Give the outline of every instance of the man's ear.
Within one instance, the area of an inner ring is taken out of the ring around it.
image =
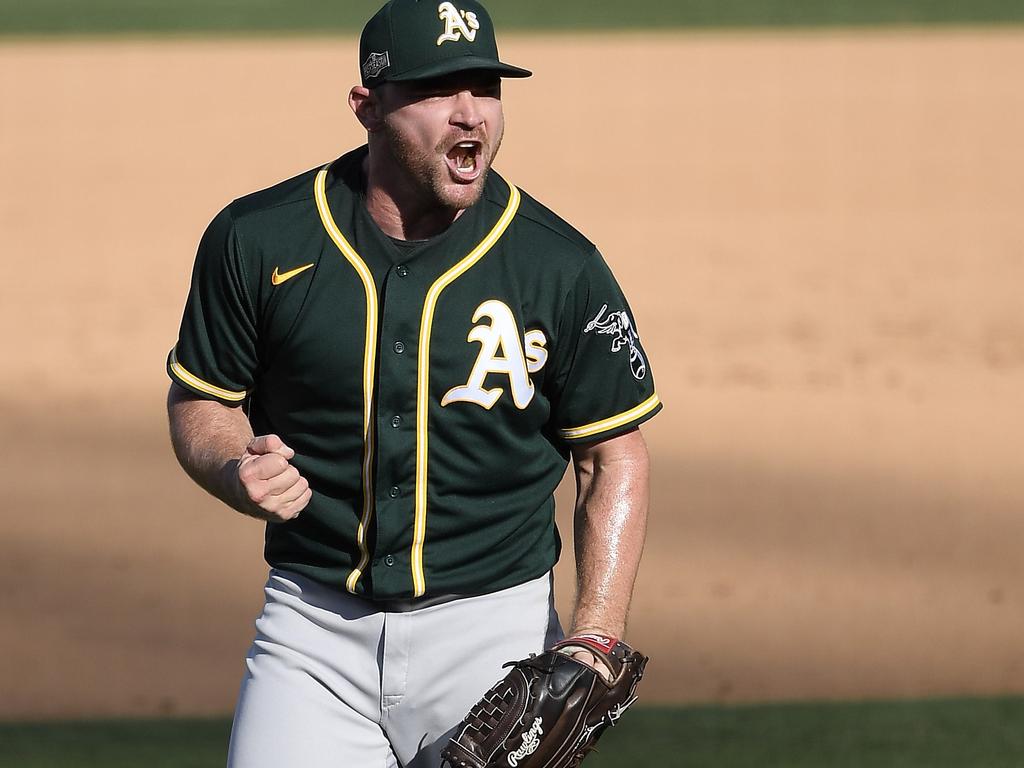
[[[382,122],[380,104],[376,94],[368,88],[361,86],[354,86],[349,93],[348,100],[349,105],[358,120],[370,134],[380,129]]]

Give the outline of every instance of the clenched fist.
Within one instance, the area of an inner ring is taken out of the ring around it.
[[[239,486],[239,499],[243,506],[243,512],[270,522],[284,522],[295,518],[308,504],[312,495],[308,482],[290,462],[294,455],[294,450],[289,447],[275,434],[254,437],[237,463],[237,479]]]

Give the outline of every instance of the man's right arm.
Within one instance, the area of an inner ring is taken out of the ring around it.
[[[172,382],[168,395],[167,403],[171,440],[178,461],[189,476],[205,490],[239,512],[272,522],[283,522],[296,517],[309,502],[311,495],[308,482],[290,462],[295,452],[276,435],[254,436],[248,420],[242,409],[198,397]]]

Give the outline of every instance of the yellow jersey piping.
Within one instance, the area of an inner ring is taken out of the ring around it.
[[[559,436],[568,439],[572,439],[592,436],[624,425],[648,413],[660,404],[660,400],[656,392],[648,399],[629,410],[612,417],[578,427],[568,428],[559,430]]]
[[[360,552],[359,563],[346,579],[346,589],[354,594],[357,584],[369,561],[369,553],[366,543],[366,533],[373,514],[374,487],[372,472],[374,445],[374,436],[372,416],[378,306],[376,288],[372,275],[363,260],[346,239],[338,227],[331,213],[326,195],[326,178],[331,164],[329,163],[318,171],[315,182],[315,196],[317,208],[324,227],[332,240],[358,274],[363,284],[366,302],[366,320],[364,350],[363,381],[364,411],[363,415],[364,437],[364,450],[362,466],[363,508],[357,531],[357,541]]]
[[[411,566],[415,598],[425,594],[425,578],[423,568],[423,550],[427,508],[428,444],[429,364],[430,340],[434,310],[440,294],[444,289],[478,262],[497,242],[505,232],[518,210],[521,196],[517,188],[510,184],[509,200],[505,210],[487,236],[466,256],[443,274],[433,283],[426,296],[420,326],[418,356],[417,402],[417,435],[414,532],[411,553]]]
[[[228,401],[237,402],[244,400],[248,393],[244,391],[230,391],[217,386],[203,380],[191,373],[180,364],[176,357],[176,349],[172,349],[169,364],[171,372],[181,381],[202,392]]]

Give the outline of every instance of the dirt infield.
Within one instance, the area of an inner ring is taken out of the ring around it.
[[[512,37],[502,54],[537,71],[535,79],[506,86],[508,133],[498,168],[598,241],[628,291],[667,408],[646,430],[655,460],[651,534],[636,599],[630,638],[652,656],[646,702],[1024,692],[1024,478],[1019,450],[1024,429],[1024,153],[1023,32]],[[232,705],[262,588],[261,527],[210,502],[177,470],[165,437],[163,359],[174,340],[196,242],[207,221],[228,199],[330,159],[361,140],[343,100],[354,73],[352,40],[0,44],[0,244],[6,276],[0,284],[0,322],[4,328],[0,430],[4,440],[3,591],[0,717],[224,712]],[[568,562],[559,567],[562,606],[571,592]]]

